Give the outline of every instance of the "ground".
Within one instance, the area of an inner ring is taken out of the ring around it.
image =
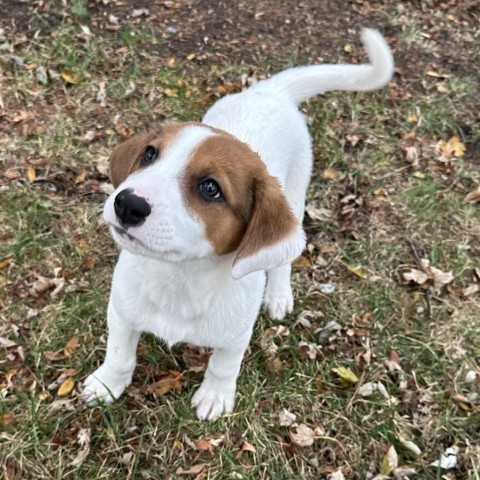
[[[62,0],[0,1],[0,308],[0,470],[3,478],[154,479],[205,478],[286,479],[362,479],[367,478],[480,479],[480,263],[480,136],[479,107],[480,7],[477,1],[273,1],[174,1],[139,2]],[[131,388],[111,407],[85,408],[77,397],[83,380],[102,360],[105,348],[105,312],[113,267],[118,254],[100,218],[102,204],[111,188],[107,175],[107,158],[113,146],[135,132],[144,131],[166,118],[196,120],[218,98],[268,74],[293,65],[317,62],[364,62],[365,57],[358,39],[360,26],[378,27],[388,39],[396,60],[395,75],[387,89],[365,94],[334,92],[303,105],[314,143],[315,165],[304,218],[309,245],[294,267],[295,307],[293,314],[279,324],[262,313],[242,369],[235,412],[210,424],[197,421],[188,401],[201,380],[208,353],[182,344],[171,351],[154,338],[144,337],[138,349],[139,363]]]

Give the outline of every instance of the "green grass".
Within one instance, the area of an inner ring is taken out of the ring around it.
[[[290,335],[267,337],[280,325],[261,314],[240,376],[235,412],[209,424],[197,421],[189,401],[203,374],[189,371],[183,345],[170,350],[149,335],[141,340],[142,352],[131,388],[113,406],[88,409],[76,398],[82,381],[103,359],[105,347],[105,315],[116,250],[99,216],[105,196],[100,187],[106,180],[100,166],[127,127],[139,131],[163,118],[198,119],[217,96],[214,89],[225,80],[236,83],[249,66],[217,65],[188,68],[182,64],[169,65],[154,53],[164,39],[150,28],[127,29],[107,35],[94,35],[86,40],[79,37],[86,13],[82,1],[71,5],[71,20],[58,25],[54,37],[44,32],[18,51],[27,61],[57,72],[67,67],[78,75],[78,84],[69,84],[53,75],[45,86],[37,82],[34,69],[20,69],[2,60],[6,80],[3,97],[10,120],[20,110],[32,111],[34,119],[13,123],[0,136],[3,170],[19,177],[1,176],[0,261],[11,259],[0,271],[0,336],[16,343],[3,348],[5,361],[0,364],[0,464],[5,478],[15,478],[14,471],[22,472],[23,478],[106,479],[189,478],[176,470],[206,464],[201,478],[293,479],[324,478],[340,467],[346,479],[361,479],[378,474],[387,449],[393,444],[399,456],[399,466],[415,468],[416,478],[437,479],[444,473],[428,465],[451,445],[459,446],[458,467],[448,473],[450,479],[477,479],[480,459],[480,385],[465,381],[468,370],[480,371],[479,294],[464,298],[460,290],[472,282],[472,269],[478,267],[480,225],[478,205],[465,204],[464,197],[480,180],[478,169],[468,161],[471,150],[449,171],[443,171],[434,147],[439,140],[468,133],[469,145],[480,141],[478,127],[464,128],[477,114],[470,109],[476,86],[470,77],[448,79],[448,95],[428,88],[399,102],[390,90],[369,94],[330,94],[307,105],[316,159],[308,201],[334,212],[332,222],[306,221],[312,262],[320,255],[323,262],[295,269],[296,309],[284,324]],[[410,244],[435,267],[453,271],[456,288],[435,293],[398,282],[400,266],[417,267]],[[295,445],[288,427],[279,425],[279,413],[285,408],[295,414],[298,422],[320,431],[312,447]],[[184,388],[157,398],[144,391],[166,369],[184,372]],[[417,178],[405,160],[402,142],[411,130],[422,155]],[[54,382],[65,369],[76,369],[74,391],[65,397],[58,397]],[[52,289],[39,293],[31,292],[38,277],[65,279],[63,289],[52,299]],[[332,369],[345,366],[357,375],[360,382],[343,387]],[[366,382],[382,383],[389,395],[388,401],[378,392],[363,398],[358,391]],[[350,214],[342,214],[342,199],[351,193],[364,202]],[[83,446],[78,441],[79,432],[89,431],[88,455],[74,463]],[[209,452],[195,449],[195,439],[222,440]],[[79,346],[57,360],[48,360],[48,352],[62,353],[73,336]],[[327,296],[311,288],[319,283],[332,283],[336,290]],[[417,457],[401,443],[400,436],[412,440],[422,451]],[[97,96],[100,82],[104,81],[108,107],[100,107]],[[310,327],[296,322],[303,310],[314,311]],[[328,166],[343,174],[338,180],[327,180],[321,175]],[[303,340],[318,351],[312,360],[298,346]],[[78,139],[93,129],[99,138],[89,144]],[[332,320],[340,329],[325,336],[322,329]],[[279,347],[274,360],[265,349],[273,341]],[[405,30],[398,41],[403,45],[413,34]],[[35,181],[28,181],[28,166],[35,168]],[[391,366],[396,354],[401,360],[399,370]],[[365,275],[357,276],[350,268],[360,266]],[[354,146],[346,137],[354,135],[361,140]],[[467,404],[460,402],[458,393],[469,399]],[[164,95],[165,87],[177,96]]]

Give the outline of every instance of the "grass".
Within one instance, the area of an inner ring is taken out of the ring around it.
[[[0,336],[6,340],[0,371],[0,460],[5,478],[91,479],[222,478],[273,479],[326,478],[339,468],[347,479],[370,478],[380,473],[384,457],[392,444],[398,454],[398,466],[416,469],[415,478],[477,479],[480,460],[480,383],[466,381],[467,371],[480,372],[479,294],[463,297],[460,289],[472,283],[472,269],[478,267],[480,225],[477,205],[466,204],[463,197],[480,182],[477,168],[468,162],[471,151],[445,170],[434,147],[439,140],[462,135],[475,114],[470,107],[476,88],[471,76],[448,79],[448,94],[429,87],[398,102],[399,87],[372,94],[330,94],[307,105],[316,157],[309,202],[333,211],[332,221],[304,220],[310,241],[308,259],[295,268],[296,311],[283,323],[289,334],[282,335],[276,322],[261,314],[239,379],[236,412],[211,423],[198,422],[188,403],[203,374],[192,370],[183,345],[170,350],[148,335],[142,340],[138,366],[132,386],[114,406],[87,409],[76,398],[82,379],[102,361],[105,347],[105,312],[116,251],[99,217],[107,179],[101,164],[129,127],[138,131],[165,117],[183,120],[198,119],[218,95],[215,88],[226,80],[236,83],[249,66],[223,65],[197,67],[160,61],[154,50],[164,39],[148,28],[82,38],[83,3],[75,2],[69,20],[59,24],[54,35],[41,35],[18,49],[29,68],[18,68],[4,57],[5,102],[8,127],[1,132],[2,165],[0,227],[1,297]],[[398,272],[401,265],[417,266],[411,247],[438,268],[454,271],[455,285],[436,293],[399,282]],[[290,427],[280,425],[279,415],[284,408],[297,415],[296,423],[318,428],[314,444],[303,447],[294,443]],[[183,390],[155,397],[144,390],[167,370],[182,371]],[[429,465],[453,444],[459,447],[457,468],[445,472]],[[402,145],[409,140],[423,152],[416,176],[405,159]],[[64,397],[58,396],[58,377],[67,370],[75,382],[75,389]],[[52,287],[40,292],[35,282],[43,278],[65,281],[58,295],[51,297]],[[356,374],[360,381],[343,385],[332,369],[344,366]],[[388,394],[360,395],[361,386],[380,382]],[[41,65],[53,71],[46,86],[37,82],[35,70]],[[341,214],[347,194],[363,200],[347,214]],[[58,76],[64,68],[72,71],[79,83],[68,84]],[[107,108],[99,107],[99,82],[105,82]],[[315,285],[331,283],[336,291],[323,295]],[[467,144],[480,141],[479,130],[471,127]],[[323,178],[327,166],[341,173],[335,180]],[[401,440],[412,440],[422,452],[417,456]],[[311,311],[310,324],[296,322],[305,310]],[[33,118],[15,122],[16,113],[29,111]],[[306,342],[316,352],[311,359],[299,342]],[[88,143],[80,138],[92,130],[98,139]],[[326,324],[336,321],[337,329],[324,333]],[[272,342],[279,348],[273,356],[269,352]],[[206,467],[181,474],[202,463]],[[73,338],[77,344],[64,353]],[[407,31],[399,41],[408,43]],[[209,440],[209,448],[197,440]]]

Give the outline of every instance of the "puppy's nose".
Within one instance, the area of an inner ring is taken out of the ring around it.
[[[142,197],[138,196],[133,193],[133,189],[127,188],[118,193],[114,201],[114,209],[117,216],[123,226],[138,226],[145,221],[146,217],[151,213],[151,208],[148,202]]]

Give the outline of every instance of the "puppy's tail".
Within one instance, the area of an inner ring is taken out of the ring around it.
[[[288,69],[257,85],[259,90],[267,89],[269,91],[273,91],[294,101],[297,105],[309,98],[322,93],[333,90],[364,91],[379,89],[386,85],[392,77],[394,65],[393,58],[389,46],[383,37],[377,30],[364,28],[361,34],[361,38],[371,64],[355,65],[344,64],[336,65],[319,65],[305,66]]]

